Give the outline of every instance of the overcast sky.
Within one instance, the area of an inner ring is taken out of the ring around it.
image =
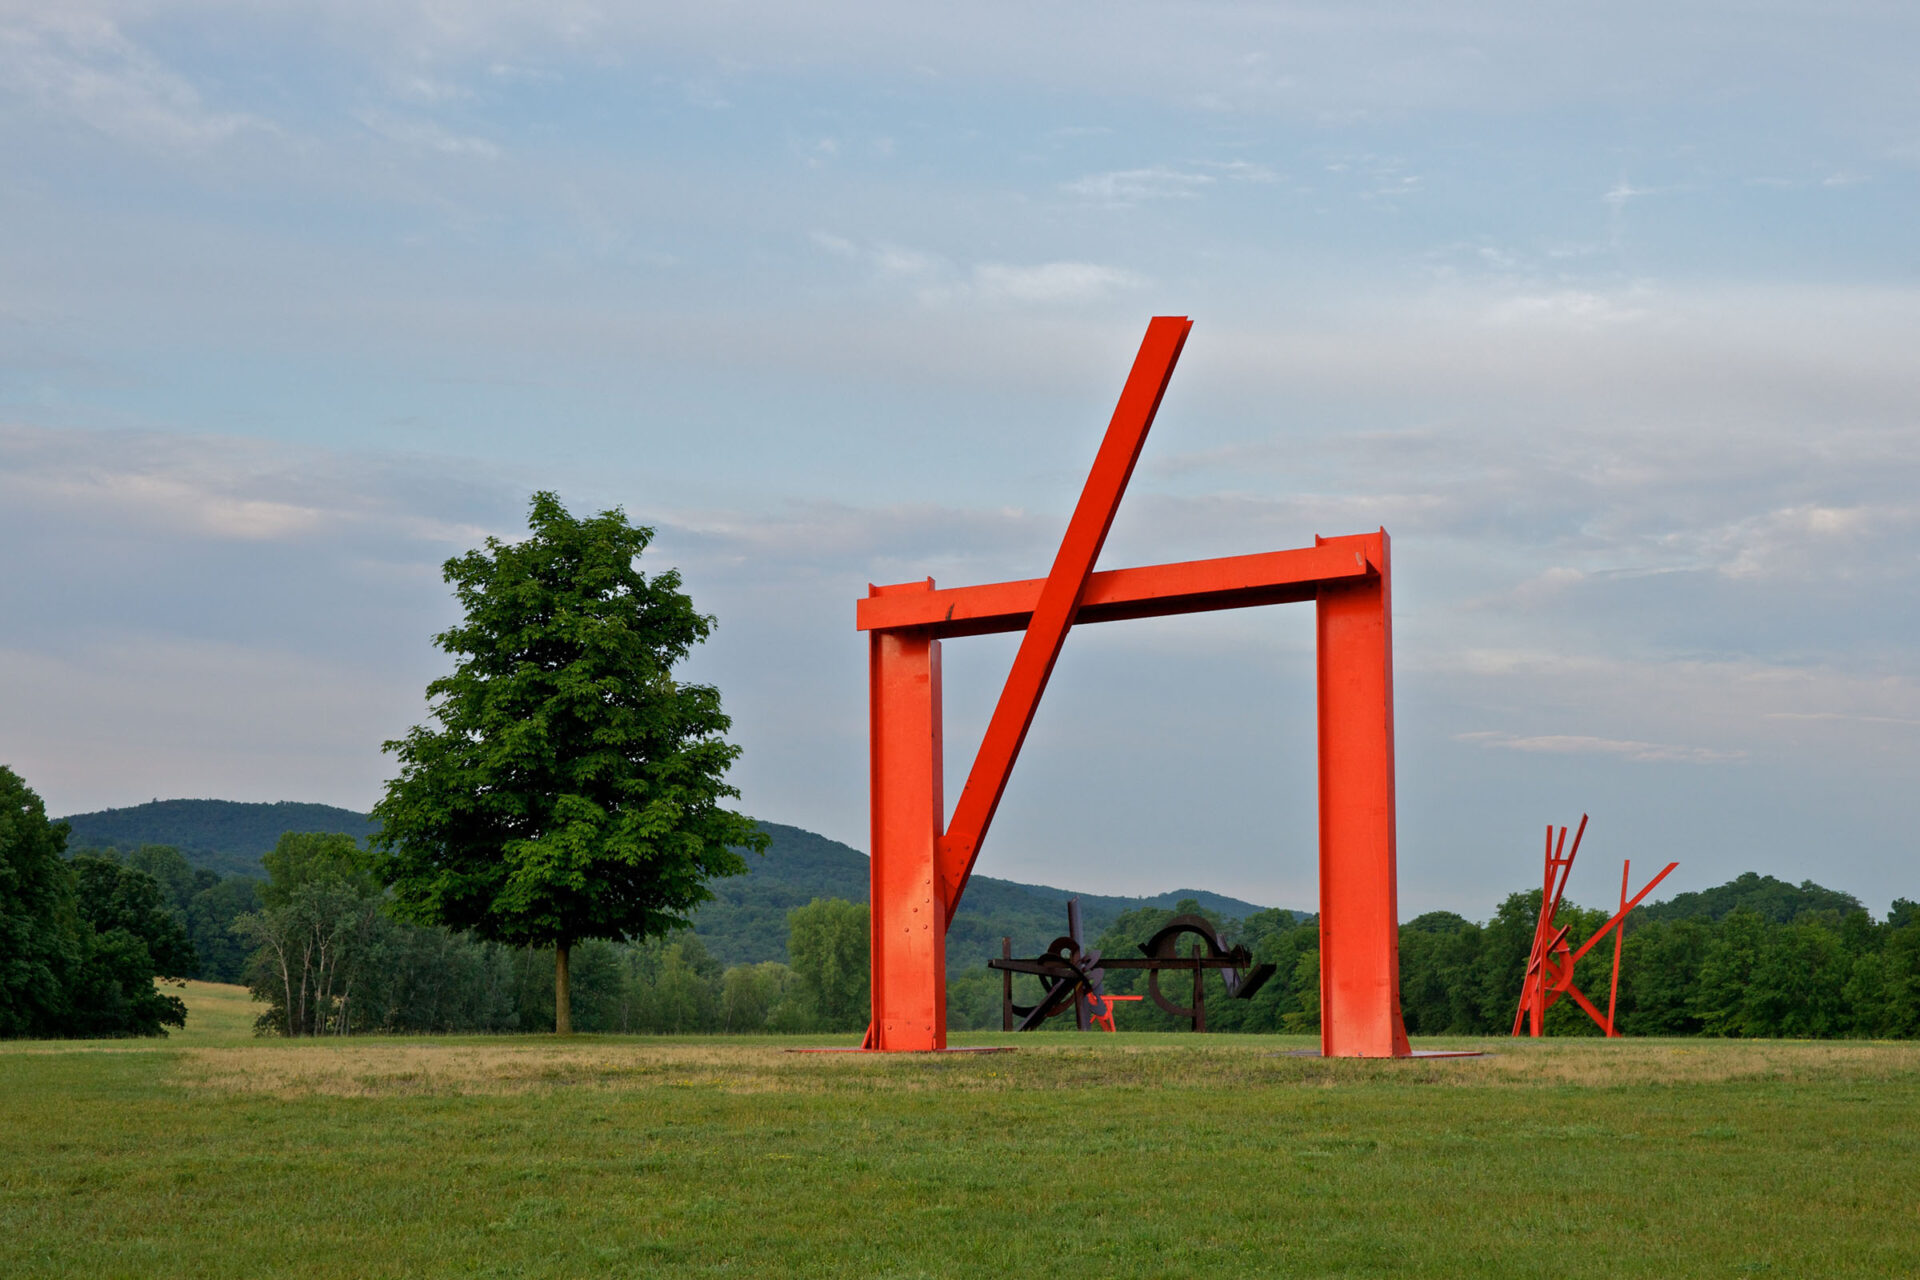
[[[1402,915],[1443,906],[1476,917],[1537,876],[1541,828],[1594,815],[1573,898],[1609,901],[1625,856],[1640,878],[1678,858],[1671,889],[1703,888],[1750,869],[1854,891],[1876,910],[1920,891],[1915,797],[1920,751],[1920,9],[1908,4],[992,4],[685,4],[0,0],[0,754],[61,813],[181,796],[371,805],[391,770],[378,745],[420,719],[451,605],[438,565],[491,533],[512,537],[538,487],[584,512],[618,504],[659,534],[642,567],[675,566],[721,628],[692,671],[719,684],[734,718],[746,809],[866,847],[864,648],[852,610],[867,584],[934,575],[944,586],[1044,573],[1149,315],[1191,315],[1193,333],[1102,562],[1106,567],[1281,548],[1385,525],[1394,538]],[[1286,907],[1315,905],[1310,609],[1300,606],[1094,628],[1072,634],[979,866],[986,873],[1115,894],[1196,885]],[[949,796],[956,795],[1014,645],[991,637],[946,646]]]

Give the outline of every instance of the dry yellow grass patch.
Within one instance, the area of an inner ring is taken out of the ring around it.
[[[278,1041],[190,1048],[179,1060],[178,1078],[194,1087],[275,1096],[377,1097],[410,1094],[501,1095],[567,1089],[626,1091],[701,1087],[730,1093],[1038,1089],[1074,1088],[1095,1084],[1111,1088],[1215,1088],[1232,1085],[1327,1087],[1405,1084],[1492,1088],[1710,1083],[1744,1080],[1871,1080],[1920,1075],[1920,1045],[1902,1043],[1597,1040],[1500,1041],[1488,1057],[1405,1061],[1323,1060],[1295,1055],[1308,1041],[1260,1037],[1026,1037],[1013,1054],[918,1056],[792,1054],[780,1042],[697,1039],[480,1040],[378,1039]]]
[[[1489,1074],[1509,1082],[1602,1087],[1649,1084],[1715,1083],[1739,1080],[1785,1080],[1882,1079],[1920,1074],[1920,1044],[1907,1042],[1817,1041],[1571,1039],[1506,1041],[1486,1060]]]
[[[312,1095],[373,1097],[403,1094],[512,1094],[567,1088],[626,1090],[671,1087],[721,1087],[734,1092],[761,1092],[786,1086],[785,1078],[801,1074],[781,1049],[705,1045],[700,1043],[562,1042],[531,1038],[488,1042],[361,1038],[344,1040],[327,1039],[194,1049],[185,1055],[179,1073],[188,1084],[225,1091],[291,1097]]]

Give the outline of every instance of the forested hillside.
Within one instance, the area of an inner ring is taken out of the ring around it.
[[[116,849],[127,855],[152,844],[177,848],[191,866],[230,876],[261,877],[263,857],[286,832],[343,833],[362,840],[375,829],[368,815],[330,806],[294,803],[254,804],[212,800],[172,800],[70,816],[72,849]],[[764,857],[749,855],[749,873],[712,883],[715,898],[695,916],[695,932],[716,961],[730,966],[788,959],[787,911],[820,898],[864,903],[868,896],[868,858],[849,846],[797,827],[761,822],[772,841]],[[950,966],[979,966],[999,951],[1001,937],[1011,937],[1017,952],[1035,952],[1066,931],[1067,890],[974,876],[946,943]],[[1256,904],[1202,890],[1184,888],[1142,898],[1080,893],[1084,926],[1089,937],[1101,932],[1124,912],[1144,907],[1168,907],[1186,898],[1223,917],[1242,918],[1264,909]]]
[[[714,956],[728,965],[787,959],[786,911],[818,898],[837,898],[864,904],[868,898],[869,859],[856,849],[803,829],[771,823],[760,824],[773,840],[764,858],[749,858],[749,874],[713,883],[716,900],[698,911],[694,930]],[[1032,954],[1066,931],[1068,890],[1024,884],[978,875],[971,879],[947,940],[948,964],[956,969],[981,964],[999,953],[1001,937],[1011,937],[1016,951]],[[1151,897],[1137,898],[1079,893],[1084,927],[1089,938],[1106,928],[1125,911],[1145,907],[1168,907],[1183,899],[1196,899],[1207,909],[1235,918],[1263,910],[1254,904],[1204,891],[1181,889]]]
[[[328,805],[296,802],[261,803],[176,799],[67,816],[70,848],[135,850],[148,844],[178,848],[192,866],[226,875],[261,876],[263,857],[284,833],[343,833],[363,840],[376,829],[368,815]]]

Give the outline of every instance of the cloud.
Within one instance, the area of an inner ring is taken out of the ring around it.
[[[810,234],[809,238],[814,245],[836,257],[847,258],[856,258],[859,254],[858,247],[848,239],[822,231],[815,231]]]
[[[973,293],[982,300],[1048,304],[1091,301],[1104,297],[1116,291],[1140,287],[1145,281],[1134,273],[1110,266],[1083,262],[1062,261],[1023,266],[984,262],[972,270]]]
[[[1420,175],[1407,172],[1407,162],[1399,157],[1363,153],[1332,161],[1323,167],[1336,180],[1356,190],[1362,201],[1392,207],[1391,202],[1417,194],[1424,184]]]
[[[1268,166],[1244,160],[1202,162],[1209,168],[1213,169],[1229,180],[1265,185],[1279,182],[1279,175]]]
[[[1920,727],[1920,717],[1910,717],[1852,714],[1837,712],[1767,712],[1768,719],[1859,724],[1880,724],[1901,726]]]
[[[1622,209],[1632,200],[1657,193],[1657,189],[1649,187],[1636,187],[1623,180],[1618,182],[1603,195],[1602,200],[1616,212]]]
[[[1176,8],[1130,0],[1104,7],[1099,24],[1005,0],[982,0],[959,25],[932,11],[904,14],[865,0],[836,0],[801,8],[759,0],[716,6],[613,5],[571,0],[535,6],[496,0],[449,5],[431,0],[303,0],[267,9],[238,0],[205,0],[194,5],[133,9],[127,25],[165,29],[175,43],[201,29],[270,31],[281,41],[384,72],[383,79],[401,86],[425,72],[437,80],[490,77],[502,63],[552,75],[551,66],[666,64],[682,79],[688,68],[727,68],[729,88],[747,72],[828,79],[909,77],[1018,86],[1016,92],[1076,93],[1227,113],[1236,119],[1283,117],[1323,127],[1441,115],[1612,109],[1624,91],[1618,68],[1631,65],[1635,107],[1696,100],[1704,83],[1723,96],[1760,98],[1789,86],[1841,117],[1871,113],[1883,119],[1909,98],[1913,16],[1899,5],[1854,11],[1835,24],[1819,5],[1786,5],[1737,23],[1706,20],[1679,25],[1657,4],[1543,16],[1515,0],[1446,11],[1369,3],[1320,7],[1253,5]],[[130,7],[103,0],[64,0],[58,11],[93,16],[127,14]]]
[[[76,640],[58,653],[0,647],[0,688],[9,712],[0,728],[0,760],[19,768],[55,812],[78,812],[158,798],[209,795],[242,800],[311,800],[365,809],[391,770],[378,745],[424,717],[423,683],[433,669],[419,637],[409,637],[404,655],[381,664],[300,652],[292,648],[200,638],[184,640],[144,632]]]
[[[43,111],[74,118],[99,131],[136,144],[174,148],[216,143],[244,130],[268,127],[256,115],[210,108],[195,85],[125,34],[120,25],[103,12],[89,12],[85,6],[33,6],[10,18],[0,13],[0,91],[30,99]]]
[[[1875,730],[1920,721],[1920,683],[1898,658],[1837,652],[1822,662],[1788,654],[1768,658],[1735,656],[1708,659],[1648,646],[1609,643],[1591,634],[1591,611],[1568,607],[1559,625],[1546,631],[1562,649],[1482,650],[1452,628],[1423,627],[1396,654],[1396,668],[1427,689],[1445,689],[1459,719],[1487,721],[1498,707],[1512,727],[1501,730],[1450,730],[1451,738],[1492,748],[1554,754],[1614,754],[1632,758],[1716,763],[1739,759],[1794,773],[1839,768],[1852,776],[1896,776],[1912,767],[1914,745],[1909,735]],[[1502,621],[1510,637],[1521,620],[1509,614]],[[1569,735],[1569,723],[1586,732]]]
[[[1193,199],[1218,181],[1213,175],[1158,167],[1110,171],[1087,175],[1062,185],[1065,191],[1089,200],[1118,207],[1150,200]]]
[[[1148,282],[1140,275],[1119,267],[1082,261],[1061,261],[1021,264],[986,261],[964,267],[942,254],[881,241],[865,248],[843,237],[816,231],[808,237],[814,246],[834,258],[865,263],[879,281],[907,286],[920,303],[936,306],[963,303],[1041,307],[1072,305],[1099,301],[1119,292],[1140,288]]]
[[[58,520],[102,520],[172,536],[221,541],[271,543],[345,536],[367,529],[443,544],[470,543],[486,536],[487,528],[466,520],[437,517],[401,504],[399,494],[411,488],[415,461],[397,458],[382,464],[327,453],[240,440],[130,432],[101,433],[0,425],[0,505],[16,513],[34,512]]]
[[[1646,319],[1653,313],[1634,290],[1607,293],[1592,290],[1562,289],[1544,293],[1520,293],[1499,299],[1486,312],[1487,323],[1499,326],[1556,326],[1588,330],[1602,326],[1623,325]]]
[[[765,577],[838,572],[854,583],[863,575],[873,581],[907,581],[933,573],[966,576],[1017,558],[1040,558],[1052,550],[1045,542],[1057,533],[1058,519],[1013,508],[971,509],[929,503],[862,506],[814,501],[747,510],[665,510],[649,517],[658,527],[662,552]]]
[[[1085,200],[1115,208],[1127,207],[1148,201],[1196,199],[1222,182],[1270,185],[1279,182],[1279,175],[1266,165],[1240,159],[1220,161],[1204,160],[1185,166],[1156,166],[1105,171],[1086,175],[1062,184],[1061,189]]]
[[[466,156],[489,160],[498,158],[502,152],[498,145],[482,137],[458,134],[425,117],[400,115],[385,110],[364,109],[355,117],[369,130],[381,137],[404,146],[455,156]]]
[[[1525,752],[1555,754],[1594,754],[1615,755],[1639,762],[1710,764],[1746,759],[1747,752],[1576,735],[1545,735],[1523,736],[1497,731],[1476,731],[1456,735],[1456,740],[1493,748]]]

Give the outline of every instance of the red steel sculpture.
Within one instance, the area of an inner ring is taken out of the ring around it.
[[[1569,850],[1567,846],[1567,827],[1559,828],[1557,845],[1553,825],[1547,826],[1542,904],[1511,1035],[1518,1038],[1526,1025],[1532,1037],[1542,1036],[1546,1011],[1564,996],[1570,997],[1610,1038],[1619,1035],[1615,1023],[1624,922],[1628,914],[1679,864],[1672,861],[1629,901],[1630,860],[1624,861],[1618,912],[1576,951],[1566,939],[1572,925],[1552,926],[1589,818],[1583,814]],[[1610,933],[1614,936],[1614,948],[1608,1008],[1605,1018],[1573,981],[1575,965]]]
[[[872,1018],[862,1048],[878,1051],[934,1051],[947,1047],[944,939],[1071,625],[1311,600],[1317,609],[1322,1052],[1329,1056],[1408,1056],[1399,1003],[1389,549],[1386,532],[1316,539],[1312,547],[1192,562],[1095,572],[1095,564],[1192,324],[1185,316],[1152,318],[1047,578],[936,590],[933,580],[871,587],[857,606],[857,628],[870,634],[871,966]],[[950,821],[945,820],[940,642],[948,638],[1015,631],[1024,635]]]

